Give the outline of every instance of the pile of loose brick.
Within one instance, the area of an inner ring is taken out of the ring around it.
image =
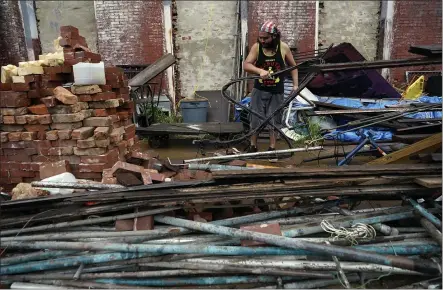
[[[41,168],[48,168],[47,163],[64,161],[67,170],[74,174],[76,178],[102,181],[103,170],[111,167],[118,161],[123,161],[130,148],[136,142],[135,127],[131,120],[134,104],[129,98],[128,81],[125,77],[122,70],[116,67],[105,67],[106,85],[99,85],[62,87],[73,82],[73,65],[80,62],[89,62],[96,63],[101,61],[100,55],[89,51],[86,42],[74,26],[61,27],[61,39],[59,43],[63,48],[65,60],[63,65],[43,67],[41,72],[29,74],[24,69],[17,83],[0,83],[1,133],[0,166],[1,184],[2,188],[12,188],[16,183],[36,181],[51,175],[50,173],[41,173]]]

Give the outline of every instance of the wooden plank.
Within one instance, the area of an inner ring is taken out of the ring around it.
[[[151,126],[144,128],[136,128],[136,132],[142,134],[184,134],[188,135],[197,134],[229,134],[233,133],[238,134],[244,132],[243,124],[239,122],[221,123],[212,122],[208,123],[175,123],[171,124],[165,123],[152,124]]]
[[[442,178],[440,177],[420,177],[414,179],[414,182],[425,187],[430,188],[441,188],[442,186]]]
[[[411,156],[416,155],[422,153],[434,153],[437,149],[441,147],[442,141],[442,133],[438,133],[418,142],[415,143],[395,152],[389,154],[380,158],[374,160],[367,163],[369,165],[382,165],[394,163],[407,162],[418,162],[410,159]]]
[[[176,61],[175,57],[171,54],[170,53],[163,56],[151,65],[149,66],[139,73],[129,81],[129,86],[134,87],[139,87],[145,84],[154,78],[158,75],[176,62]]]

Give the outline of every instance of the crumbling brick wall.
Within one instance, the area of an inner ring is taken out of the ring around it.
[[[14,64],[27,59],[27,53],[21,15],[18,1],[14,1],[0,0],[0,40],[0,65]]]
[[[161,0],[153,1],[95,1],[95,8],[98,37],[98,48],[106,65],[140,65],[151,64],[164,55],[165,47],[163,17],[163,4]],[[162,83],[162,88],[165,89],[168,85],[164,76]],[[152,82],[161,83],[161,77],[158,77]]]
[[[155,1],[95,1],[95,5],[98,36],[98,46],[104,60],[115,65],[121,64],[130,65],[135,65],[148,64],[152,63],[162,56],[164,51],[164,37],[162,1],[157,0]]]
[[[393,25],[393,43],[391,59],[397,59],[415,57],[419,57],[408,52],[410,45],[421,45],[442,44],[442,2],[439,0],[430,0],[425,2],[417,1],[395,1]],[[435,66],[422,66],[395,68],[391,70],[390,78],[393,83],[402,83],[406,81],[405,72],[412,70],[441,70],[441,65]]]
[[[264,20],[272,20],[276,22],[282,32],[282,40],[288,43],[291,48],[297,48],[298,51],[308,51],[314,49],[315,35],[315,1],[249,1],[248,6],[248,22],[249,46],[250,48],[257,39],[259,26]]]

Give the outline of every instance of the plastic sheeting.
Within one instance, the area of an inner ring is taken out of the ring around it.
[[[347,98],[329,100],[321,97],[321,101],[329,103],[353,108],[364,109],[382,109],[387,107],[385,106],[390,106],[402,104],[419,103],[427,103],[431,104],[442,103],[442,97],[434,96],[423,96],[414,101],[405,100],[397,101],[385,100],[381,100],[371,103],[364,103],[355,99],[345,99]],[[327,140],[335,140],[345,142],[358,142],[362,137],[355,132],[357,131],[352,131],[344,133],[340,133],[346,130],[336,130],[323,136]],[[371,131],[374,141],[391,141],[392,139],[393,131],[386,128],[376,127],[369,127],[363,129],[364,132]],[[428,111],[426,112],[420,112],[411,114],[404,116],[407,118],[421,119],[436,118],[442,118],[442,111]],[[345,123],[346,119],[341,122],[338,123]]]

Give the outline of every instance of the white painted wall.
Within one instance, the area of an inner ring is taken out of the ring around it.
[[[333,42],[335,46],[343,42],[347,42],[352,43],[355,48],[368,60],[373,60],[376,58],[378,41],[378,31],[380,15],[380,1],[320,1],[319,18],[319,42],[323,47],[327,47]]]
[[[177,34],[176,41],[179,47],[179,51],[175,52],[178,59],[178,69],[180,69],[181,92],[183,97],[189,97],[193,95],[194,90],[218,90],[227,82],[231,79],[233,70],[234,58],[234,35],[236,15],[236,1],[177,1],[178,18],[177,23]]]

